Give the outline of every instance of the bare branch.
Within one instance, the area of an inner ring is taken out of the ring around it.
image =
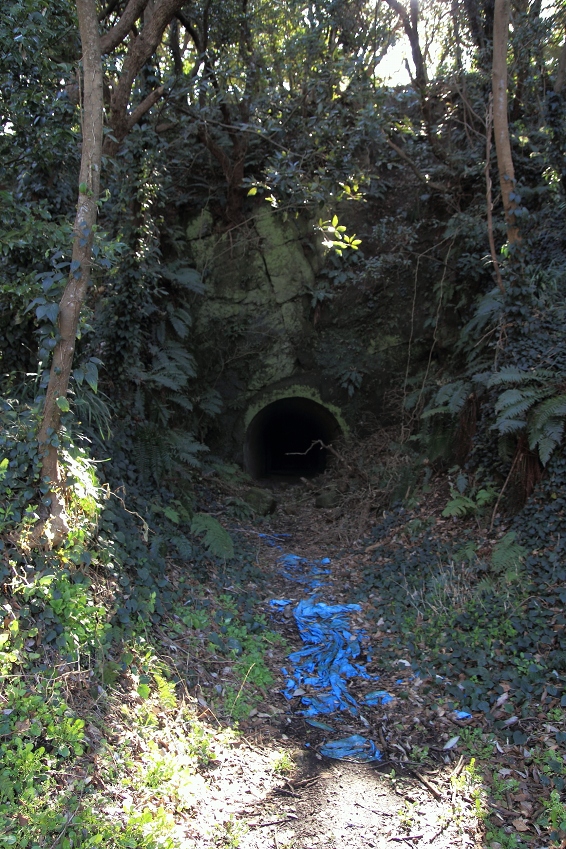
[[[131,114],[128,119],[128,132],[131,130],[161,97],[165,90],[165,86],[160,86],[149,94],[136,108]]]
[[[426,176],[422,173],[418,167],[403,150],[397,145],[387,136],[385,138],[387,144],[406,162],[418,179],[428,187],[432,189],[446,194],[449,190],[447,186],[443,184],[428,180]]]

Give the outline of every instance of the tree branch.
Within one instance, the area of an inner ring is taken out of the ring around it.
[[[110,125],[113,132],[113,137],[107,136],[104,145],[104,152],[111,155],[116,153],[121,143],[131,128],[131,118],[128,114],[128,108],[133,84],[138,73],[155,51],[167,26],[183,4],[184,0],[160,0],[153,9],[152,17],[145,25],[137,37],[131,40],[127,54],[123,64],[118,83],[112,96],[110,108]],[[130,0],[132,4],[143,0]],[[146,112],[149,107],[145,107],[142,113]]]
[[[149,1],[150,0],[129,0],[129,1],[117,24],[110,30],[102,36],[100,41],[102,54],[108,54],[125,39],[135,23],[143,12]]]
[[[165,90],[165,86],[160,86],[149,94],[135,109],[128,118],[128,132],[130,131],[162,96]]]
[[[403,149],[398,146],[387,136],[385,136],[386,143],[405,161],[419,180],[429,188],[446,194],[450,191],[447,186],[443,184],[428,180],[426,176],[422,173],[418,167],[403,150]]]
[[[201,39],[197,29],[191,22],[183,10],[179,10],[176,14],[177,19],[189,34],[194,44],[196,49],[199,54],[203,52]]]

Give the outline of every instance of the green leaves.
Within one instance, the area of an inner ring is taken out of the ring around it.
[[[517,542],[517,535],[515,531],[509,532],[494,546],[491,557],[491,568],[497,574],[502,574],[507,573],[511,570],[517,571],[527,552],[526,548]]]
[[[327,221],[319,220],[317,229],[324,234],[325,238],[322,243],[325,248],[332,249],[341,257],[343,251],[349,248],[353,250],[358,250],[361,240],[356,238],[355,234],[351,236],[347,235],[346,230],[346,226],[340,225],[338,217],[335,214],[332,219]]]
[[[102,364],[98,358],[92,357],[81,366],[73,371],[74,378],[79,386],[86,382],[95,394],[98,390],[98,365]]]

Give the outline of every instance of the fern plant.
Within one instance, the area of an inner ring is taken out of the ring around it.
[[[521,562],[527,552],[525,548],[516,542],[516,532],[509,532],[494,546],[491,557],[491,568],[493,572],[499,575],[506,575],[517,572]]]
[[[469,380],[465,380],[459,379],[443,385],[438,390],[433,397],[430,403],[423,412],[421,418],[426,419],[441,414],[446,414],[454,416],[461,412],[469,396],[473,389],[472,384]]]
[[[165,477],[174,472],[181,472],[188,466],[196,469],[200,464],[199,455],[208,450],[203,444],[198,442],[191,433],[170,429],[165,430],[158,424],[149,422],[142,425],[138,428],[133,440],[136,464],[144,476],[153,479],[157,484]]]
[[[233,558],[235,553],[232,538],[216,518],[209,514],[201,513],[196,513],[193,517],[191,525],[191,532],[196,535],[203,535],[203,543],[212,556],[228,560]]]
[[[491,376],[488,386],[508,387],[499,395],[495,405],[496,420],[494,427],[502,435],[526,432],[529,448],[537,451],[542,465],[546,466],[555,449],[560,445],[563,437],[566,418],[566,395],[559,384],[556,373],[546,370],[523,371],[515,368],[506,368]]]
[[[459,492],[451,488],[451,498],[442,513],[442,517],[453,517],[462,518],[477,513],[494,501],[496,494],[492,487],[480,488],[472,497],[466,496],[463,492]]]

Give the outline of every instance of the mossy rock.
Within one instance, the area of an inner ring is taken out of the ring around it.
[[[315,507],[328,509],[337,507],[340,503],[342,498],[341,494],[338,490],[333,489],[329,490],[326,490],[320,493],[316,498],[315,503]]]
[[[271,492],[260,488],[252,488],[242,495],[243,499],[252,509],[257,515],[265,516],[274,513],[277,506],[277,502]]]

